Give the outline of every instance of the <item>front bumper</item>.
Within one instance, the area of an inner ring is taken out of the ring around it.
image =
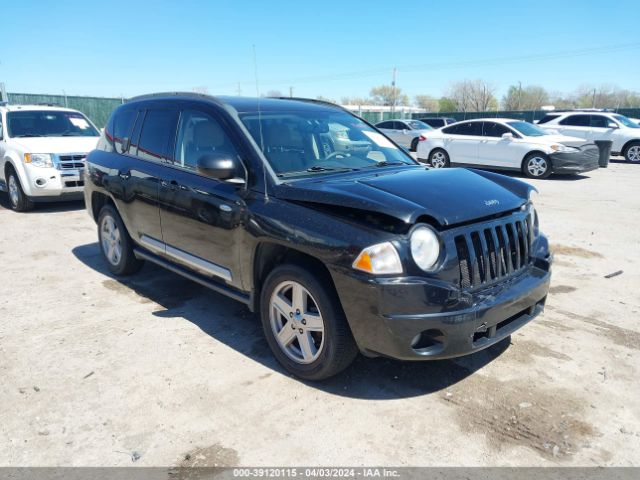
[[[380,355],[405,360],[422,360],[451,358],[466,355],[493,345],[511,334],[530,321],[543,311],[549,287],[551,258],[537,259],[517,275],[493,286],[468,292],[450,286],[437,280],[422,278],[372,279],[357,278],[353,275],[341,275],[336,284],[346,315],[358,346],[365,355],[374,356]]]
[[[553,173],[564,174],[577,174],[599,169],[599,149],[594,145],[590,144],[579,148],[579,151],[573,152],[557,152],[549,155],[551,160]]]
[[[23,186],[26,194],[35,201],[62,197],[71,199],[82,198],[84,187],[83,168],[69,169],[61,170],[54,167],[44,168],[34,166],[26,164],[25,167],[26,180]]]

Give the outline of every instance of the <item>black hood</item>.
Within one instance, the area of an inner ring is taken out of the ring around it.
[[[498,174],[483,171],[458,168],[446,169],[427,169],[422,166],[397,168],[389,168],[382,171],[363,172],[319,178],[315,177],[276,186],[276,196],[283,199],[357,209],[365,211],[373,211],[393,217],[411,225],[422,216],[431,217],[443,227],[464,223],[517,209],[527,202],[529,191],[535,189],[524,182]]]

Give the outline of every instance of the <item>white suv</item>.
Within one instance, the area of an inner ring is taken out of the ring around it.
[[[550,112],[538,122],[539,126],[548,130],[555,130],[562,134],[582,138],[592,142],[598,140],[609,140],[613,141],[612,154],[622,154],[628,162],[640,162],[640,126],[625,116],[615,113],[603,111],[568,111],[566,112]]]
[[[86,154],[95,148],[99,137],[99,131],[89,119],[78,111],[54,106],[13,106],[1,105],[0,110],[0,191],[8,191],[11,206],[14,210],[23,212],[33,208],[34,202],[82,199],[84,185],[82,177]]]

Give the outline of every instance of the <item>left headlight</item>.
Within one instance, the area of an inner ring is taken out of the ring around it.
[[[25,162],[37,167],[53,167],[53,162],[50,154],[34,154],[26,153],[24,156],[24,160]]]
[[[440,255],[440,242],[436,233],[430,227],[422,226],[413,230],[410,239],[410,247],[412,256],[416,264],[423,270],[427,271],[432,269],[436,264]]]
[[[574,152],[579,151],[579,149],[572,147],[567,146],[560,144],[554,144],[550,147],[553,151],[560,152]]]

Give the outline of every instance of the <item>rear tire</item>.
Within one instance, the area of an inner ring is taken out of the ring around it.
[[[144,261],[136,258],[133,249],[134,245],[118,213],[114,207],[110,205],[105,205],[100,211],[98,218],[98,234],[101,251],[110,271],[116,275],[130,275],[136,273],[143,266]]]
[[[419,140],[418,136],[411,141],[410,147],[410,151],[412,152],[416,152],[417,150]]]
[[[16,171],[10,166],[7,171],[7,186],[11,208],[17,212],[26,212],[32,210],[34,207],[34,202],[25,194]]]
[[[330,286],[330,280],[297,265],[287,264],[275,268],[268,276],[262,288],[260,306],[262,325],[267,342],[277,360],[284,368],[297,377],[308,380],[322,380],[335,375],[350,365],[357,355],[358,350],[339,301],[335,292]]]
[[[636,163],[640,162],[640,141],[634,141],[627,145],[624,150],[623,155],[627,162]]]
[[[445,150],[438,148],[433,150],[429,155],[429,163],[435,168],[450,168],[450,158],[448,154]]]
[[[526,156],[522,163],[522,167],[521,168],[523,173],[527,178],[538,179],[544,179],[549,177],[552,172],[552,166],[551,161],[547,155],[540,152],[532,152]]]

